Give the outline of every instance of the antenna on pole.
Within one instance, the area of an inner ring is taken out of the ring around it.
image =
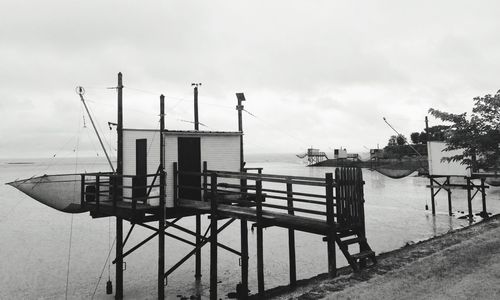
[[[197,132],[199,129],[198,110],[198,86],[200,86],[203,84],[201,83],[192,83],[191,86],[194,86],[194,128]]]

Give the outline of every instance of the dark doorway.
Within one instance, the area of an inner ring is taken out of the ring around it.
[[[200,138],[196,137],[178,137],[178,170],[181,172],[201,172]],[[193,189],[193,187],[197,188],[201,188],[201,177],[196,175],[179,174],[179,198],[184,199],[196,200],[201,201],[201,193],[200,189]]]
[[[134,188],[132,192],[132,197],[135,199],[145,198],[146,194],[147,176],[146,178],[147,172],[147,139],[136,139],[136,175],[133,179],[132,183]]]

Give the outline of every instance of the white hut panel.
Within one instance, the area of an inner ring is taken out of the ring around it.
[[[155,174],[158,168],[160,161],[160,147],[159,149],[160,135],[158,130],[146,130],[124,129],[123,134],[123,174],[130,176],[150,174]],[[134,184],[133,179],[129,177],[125,177],[123,181],[124,186],[131,186]],[[123,192],[124,196],[129,198],[133,196],[133,192],[132,189],[126,188]],[[149,177],[142,183],[136,182],[136,185],[150,185],[154,177]],[[154,205],[158,205],[158,198],[149,199],[149,204]],[[159,193],[159,189],[157,188],[151,191],[150,196],[157,196]],[[136,194],[143,194],[147,189],[140,189],[135,191]],[[159,182],[157,178],[156,185]]]
[[[174,207],[173,195],[174,191],[173,163],[177,161],[179,170],[201,171],[203,162],[207,161],[208,169],[224,171],[240,171],[240,132],[206,132],[184,131],[166,131],[164,135],[165,156],[164,164],[167,175],[166,180],[166,207]],[[157,170],[159,164],[160,154],[159,143],[160,139],[158,130],[144,130],[124,129],[123,154],[124,159],[123,166],[124,175],[154,174]],[[183,190],[179,196],[190,198],[201,198],[201,192]],[[124,186],[131,186],[135,183],[132,181],[141,179],[124,178]],[[132,189],[124,189],[124,197],[133,197]],[[202,183],[192,176],[190,177],[197,182],[183,183],[197,186]],[[237,183],[237,181],[229,179],[219,179],[219,183],[225,182],[230,183]],[[158,198],[148,200],[150,205],[158,205]],[[152,190],[150,196],[156,196],[159,192],[157,188]],[[144,183],[151,184],[154,177],[150,177]],[[180,183],[187,180],[185,178],[179,178]],[[141,194],[140,188],[136,193]]]
[[[427,143],[428,155],[429,171],[429,175],[446,176],[459,176],[470,177],[471,175],[470,170],[467,165],[461,164],[461,162],[455,161],[448,162],[441,160],[445,157],[450,157],[455,155],[459,155],[463,154],[463,150],[458,149],[449,151],[443,151],[446,147],[446,143],[438,141],[431,141]]]

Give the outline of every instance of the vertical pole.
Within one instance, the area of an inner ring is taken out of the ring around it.
[[[198,280],[201,278],[201,237],[200,239],[201,233],[201,216],[202,215],[199,214],[195,215],[195,229],[196,233],[195,242],[196,246],[195,259],[195,279]]]
[[[196,248],[195,257],[195,278],[200,280],[201,276],[201,238],[200,240],[201,232],[201,215],[196,213],[195,218],[195,230],[196,234],[195,239]],[[198,106],[198,85],[200,84],[195,83],[194,86],[194,128],[197,132],[199,129]]]
[[[259,178],[256,182],[256,203],[257,225],[257,268],[258,290],[258,295],[260,299],[264,299],[264,293],[265,289],[264,284],[264,268],[263,245],[263,231],[262,208],[262,182]]]
[[[431,200],[432,215],[435,215],[435,202],[434,185],[434,181],[432,175],[429,176],[430,182]]]
[[[118,84],[117,88],[118,98],[117,112],[118,110],[117,121],[117,167],[116,171],[118,175],[123,175],[123,103],[123,89],[122,74],[121,71],[118,75]],[[123,184],[118,184],[121,185]]]
[[[239,296],[240,298],[245,299],[248,297],[248,224],[246,218],[241,218],[240,223],[240,232],[241,254],[241,292]],[[243,137],[243,126],[242,111],[244,107],[241,102],[246,100],[243,93],[236,93],[238,104],[236,108],[238,112],[238,130],[241,134],[240,139],[240,172],[244,173],[244,168],[245,164],[244,160]],[[242,198],[246,199],[247,195],[246,196],[247,189],[246,187],[247,183],[247,179],[243,177],[240,181],[241,190],[240,190]]]
[[[326,207],[328,231],[327,236],[328,267],[328,272],[331,277],[336,277],[336,255],[335,242],[336,228],[334,216],[334,199],[333,190],[334,186],[333,175],[332,173],[325,173],[326,195]],[[335,173],[338,174],[338,168]]]
[[[214,172],[211,176],[211,226],[210,249],[210,300],[217,300],[217,176]]]
[[[483,218],[488,218],[488,216],[486,206],[486,201],[485,184],[485,177],[481,178],[481,186],[482,204],[482,212]]]
[[[295,243],[295,235],[293,229],[288,229],[289,256],[289,265],[290,271],[289,269],[290,285],[292,287],[296,285],[296,266]],[[286,182],[287,194],[287,200],[288,214],[294,215],[293,202],[293,189],[291,181]]]
[[[123,112],[123,108],[122,104],[123,100],[123,90],[122,75],[121,71],[118,75],[118,81],[117,92],[118,96],[117,134],[117,167],[116,172],[118,176],[117,181],[117,186],[123,186]],[[123,219],[120,217],[116,217],[116,272],[116,286],[115,299],[123,299],[123,260],[122,256],[123,254]],[[118,188],[118,199],[122,199],[123,188]]]
[[[201,84],[195,83],[191,84],[194,85],[194,128],[197,132],[199,130],[199,126],[198,111],[198,85],[202,85]]]
[[[159,222],[159,230],[158,239],[159,243],[158,252],[158,299],[164,299],[165,297],[164,285],[165,279],[165,210],[166,201],[165,196],[166,179],[164,165],[164,136],[163,136],[165,127],[164,116],[164,95],[160,95],[160,168],[159,166],[160,173],[160,189]]]
[[[449,216],[452,216],[452,207],[451,194],[451,190],[448,186],[447,192],[448,202],[448,206]],[[448,176],[447,179],[446,183],[449,187],[450,183],[450,176]]]
[[[468,176],[466,179],[467,191],[468,209],[468,215],[469,221],[471,221],[473,220],[472,205],[471,188],[470,179]]]

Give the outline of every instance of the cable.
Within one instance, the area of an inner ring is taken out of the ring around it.
[[[91,299],[94,299],[96,292],[103,274],[106,268],[106,266],[108,263],[111,253],[116,241],[116,238],[115,238],[110,248],[106,259],[99,277],[92,295]]]

